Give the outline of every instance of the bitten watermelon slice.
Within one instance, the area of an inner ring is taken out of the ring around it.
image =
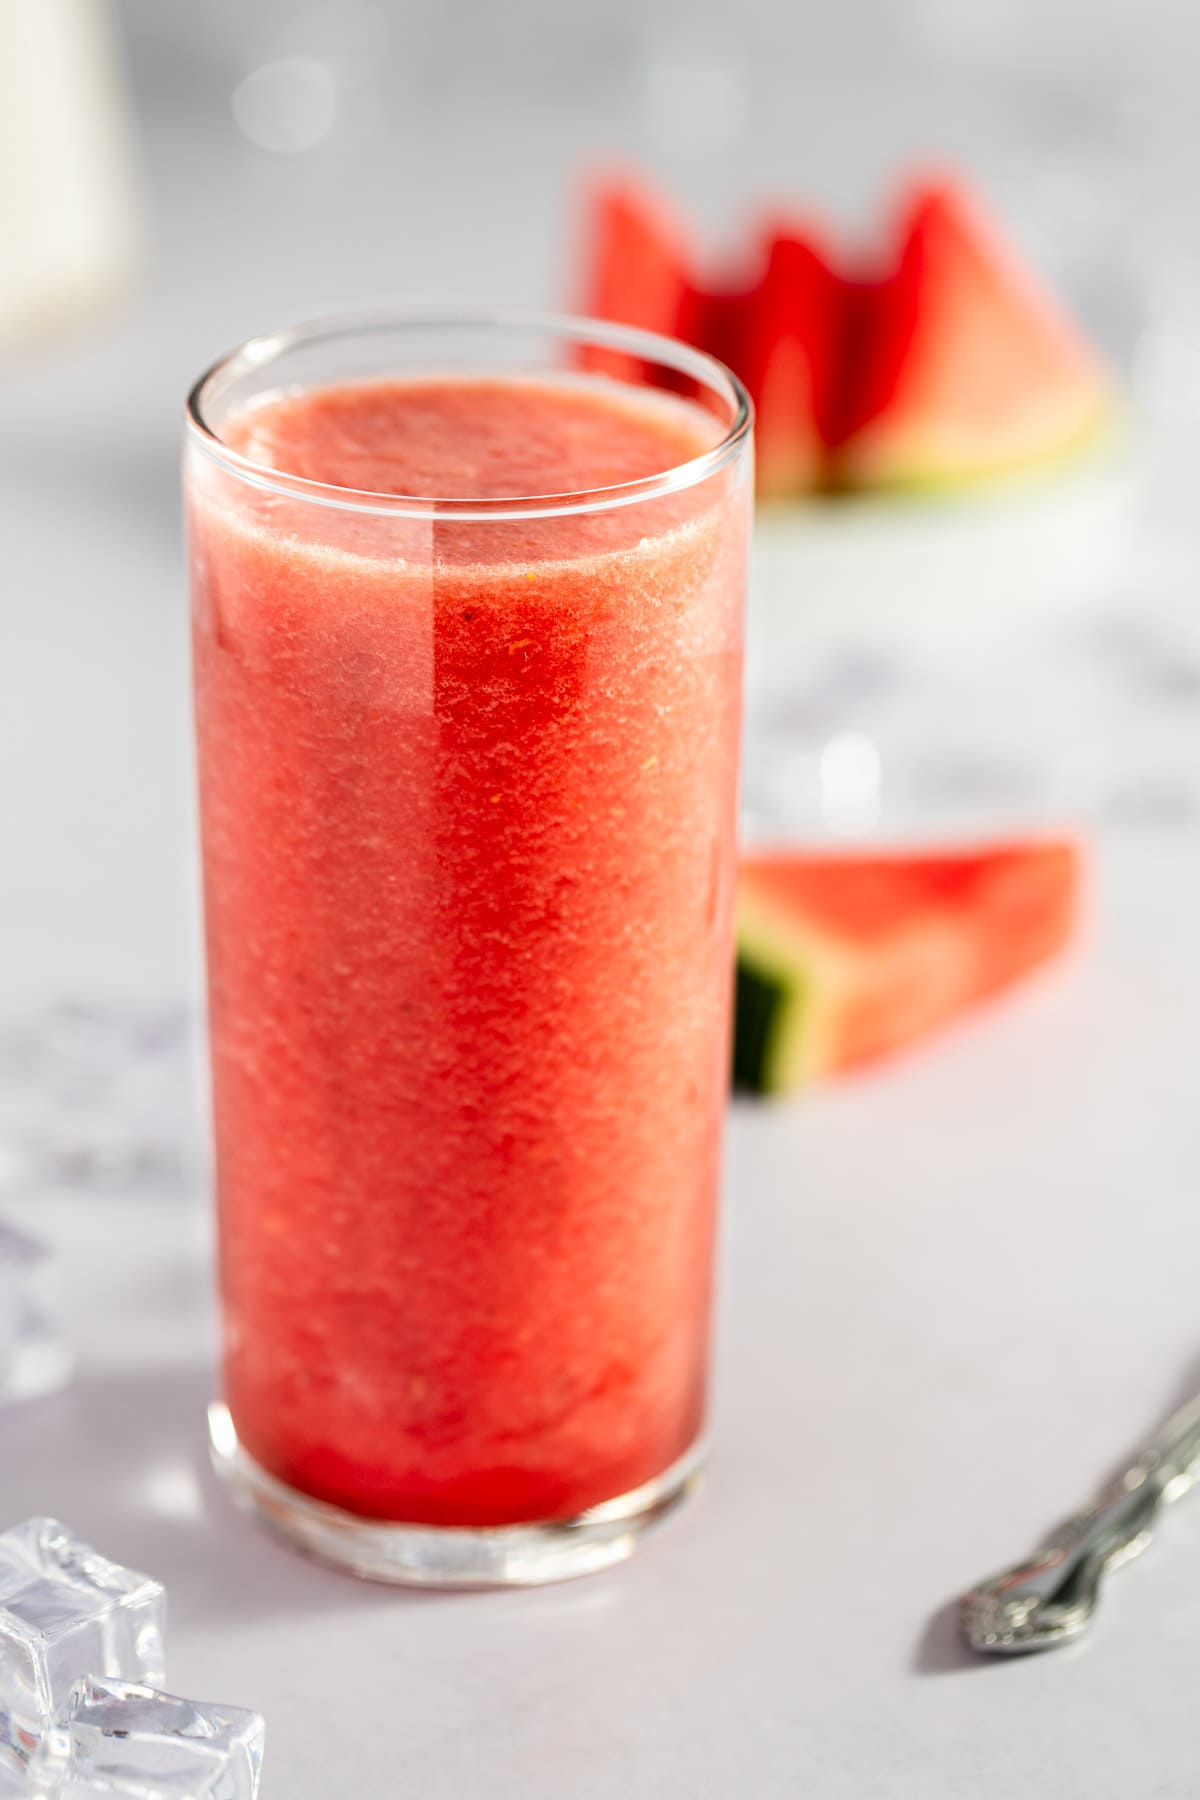
[[[1081,856],[1070,842],[1043,842],[944,855],[842,856],[786,854],[748,858],[739,874],[734,1086],[762,1094],[788,1091],[814,1078],[880,1059],[1046,960],[1066,944],[1077,922]]]
[[[859,283],[850,291],[842,349],[842,444],[836,467],[839,485],[872,488],[941,488],[999,475],[1067,455],[1097,433],[1112,409],[1111,381],[1100,359],[1047,290],[1018,262],[965,189],[947,179],[911,188],[894,269],[879,280]]]
[[[735,369],[748,390],[756,411],[755,447],[758,491],[766,498],[794,496],[818,487],[822,482],[833,419],[839,304],[842,284],[809,231],[789,224],[774,224],[763,233],[763,262],[757,280],[732,294],[714,295],[697,311],[703,346]]]

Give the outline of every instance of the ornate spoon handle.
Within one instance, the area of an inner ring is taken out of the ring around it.
[[[984,1653],[1015,1654],[1048,1648],[1080,1635],[1092,1622],[1103,1574],[1136,1556],[1148,1543],[1160,1509],[1189,1490],[1200,1472],[1200,1395],[1175,1414],[1118,1479],[1105,1488],[1092,1505],[1062,1526],[1030,1559],[977,1585],[960,1599],[960,1622],[970,1647]]]

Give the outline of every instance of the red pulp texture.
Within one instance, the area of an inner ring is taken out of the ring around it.
[[[651,1480],[687,1451],[703,1425],[717,1159],[727,1060],[746,483],[732,467],[666,500],[554,520],[377,519],[262,493],[194,451],[188,484],[227,1397],[241,1441],[266,1470],[303,1492],[377,1519],[471,1527],[564,1518]],[[663,470],[712,444],[714,423],[686,403],[580,379],[562,384],[461,379],[359,384],[270,402],[227,427],[225,440],[259,462],[361,490],[473,495],[575,491]]]

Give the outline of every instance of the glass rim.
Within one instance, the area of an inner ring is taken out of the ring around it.
[[[698,485],[732,461],[750,437],[754,419],[752,401],[737,376],[715,357],[671,337],[622,324],[552,311],[467,306],[381,308],[320,317],[250,338],[209,365],[190,388],[185,407],[188,440],[212,461],[259,490],[343,511],[380,517],[440,517],[470,520],[547,518],[602,511],[644,502]],[[507,330],[537,332],[562,341],[575,339],[594,347],[624,353],[686,375],[724,395],[732,407],[732,421],[714,447],[665,470],[624,483],[575,492],[486,497],[387,494],[323,483],[257,462],[228,446],[204,415],[215,387],[269,365],[290,350],[327,341],[390,331],[434,332],[457,329],[482,333]]]

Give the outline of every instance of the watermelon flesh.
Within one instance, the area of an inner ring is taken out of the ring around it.
[[[1098,433],[1113,405],[1109,377],[1100,359],[1050,294],[1010,251],[965,189],[950,181],[924,183],[909,192],[892,271],[879,278],[850,284],[843,317],[843,379],[835,472],[837,485],[859,488],[938,488],[994,477],[1067,455]]]
[[[916,1039],[1051,958],[1070,940],[1078,918],[1081,869],[1079,850],[1070,842],[1041,842],[938,855],[776,855],[747,858],[739,873],[734,1085],[758,1093],[786,1092],[822,1076],[874,1062]]]
[[[585,205],[587,256],[582,302],[584,316],[622,323],[688,342],[697,341],[696,294],[692,271],[693,257],[683,226],[667,204],[643,184],[629,177],[597,183]],[[644,366],[638,358],[591,346],[585,353],[586,367],[625,382],[644,379]]]
[[[627,176],[596,185],[587,201],[589,258],[582,297],[586,314],[639,327],[691,343],[724,361],[743,381],[756,408],[756,456],[759,491],[770,496],[797,494],[818,486],[823,478],[833,408],[832,380],[836,365],[838,279],[807,231],[788,222],[773,224],[763,233],[758,266],[750,280],[709,280],[701,274],[684,226],[667,202],[645,185]],[[587,367],[623,379],[640,379],[643,366],[634,358],[595,348],[587,353]]]
[[[748,282],[708,281],[701,276],[687,230],[670,205],[632,176],[595,187],[587,207],[589,260],[582,299],[586,312],[683,339],[725,360],[743,380],[756,406],[759,491],[768,498],[793,497],[823,489],[947,489],[1063,458],[1098,435],[1113,412],[1113,385],[1103,362],[1055,300],[1011,251],[965,187],[947,178],[910,184],[897,220],[889,265],[877,271],[838,270],[806,223],[771,220],[755,235],[756,273]],[[643,366],[628,356],[594,350],[588,365],[625,379],[638,379]]]
[[[739,374],[756,409],[755,446],[758,492],[767,499],[804,493],[822,485],[835,411],[834,384],[841,284],[810,231],[801,226],[776,224],[765,231],[762,267],[754,281],[732,293],[709,295],[697,318],[704,330],[703,345]]]

